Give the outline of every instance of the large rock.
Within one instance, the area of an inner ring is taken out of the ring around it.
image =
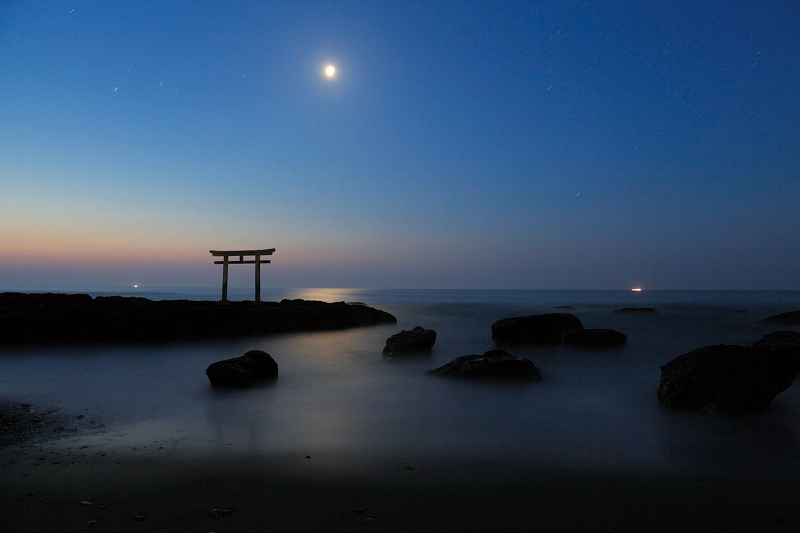
[[[661,381],[657,393],[659,401],[666,406],[682,409],[736,413],[754,413],[766,409],[776,395],[788,388],[800,369],[800,352],[797,344],[778,343],[774,338],[770,340],[765,337],[754,346],[719,345],[703,347],[678,357],[661,367]]]
[[[491,327],[493,339],[497,342],[519,344],[527,343],[542,344],[560,344],[567,332],[583,329],[583,325],[577,317],[568,313],[550,313],[545,314],[506,318],[496,321]]]
[[[565,344],[583,347],[594,348],[599,348],[612,347],[624,345],[627,341],[627,337],[624,333],[611,329],[584,329],[574,331],[567,333],[564,339]]]
[[[762,322],[768,323],[800,325],[800,310],[778,314],[768,317],[762,320]]]
[[[401,354],[416,353],[430,351],[436,340],[436,331],[425,329],[420,326],[417,326],[410,330],[402,330],[398,333],[393,335],[386,340],[386,344],[383,351],[383,356],[391,356]]]
[[[428,371],[426,374],[452,377],[525,381],[535,381],[541,379],[541,371],[530,360],[518,358],[503,350],[491,350],[482,355],[465,355],[457,358],[444,365]]]
[[[800,332],[788,331],[777,331],[764,336],[753,345],[759,347],[778,349],[783,349],[795,351],[800,350]]]
[[[0,293],[0,344],[95,342],[157,342],[189,339],[230,338],[293,331],[333,330],[397,322],[391,314],[363,305],[350,305],[343,302],[331,303],[301,300],[284,300],[280,302],[227,302],[168,300],[154,301],[138,297],[92,297],[86,295]]]
[[[274,359],[266,352],[259,350],[252,350],[239,357],[215,362],[206,369],[206,373],[213,387],[227,388],[232,387],[237,388],[248,387],[263,382],[277,379],[278,373],[278,366]]]

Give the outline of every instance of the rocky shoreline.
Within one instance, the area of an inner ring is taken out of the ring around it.
[[[13,446],[18,446],[38,442],[48,442],[64,437],[72,436],[84,431],[93,431],[101,429],[104,425],[93,419],[88,418],[85,414],[65,414],[57,409],[34,405],[8,398],[0,398],[0,449]]]
[[[301,300],[284,300],[280,302],[254,302],[250,301],[222,303],[210,301],[172,300],[156,301],[138,297],[92,297],[86,294],[44,294],[0,293],[0,344],[27,344],[93,342],[150,342],[233,337],[285,332],[343,329],[381,324],[396,323],[396,318],[389,313],[361,304],[335,303]]]

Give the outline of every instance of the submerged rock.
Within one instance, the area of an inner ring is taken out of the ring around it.
[[[433,330],[425,329],[420,326],[416,326],[411,330],[402,330],[398,333],[393,335],[386,340],[386,344],[383,351],[383,356],[391,356],[406,353],[410,353],[430,351],[436,340],[436,332]]]
[[[507,318],[496,321],[491,327],[493,339],[497,342],[520,344],[526,343],[543,344],[559,344],[568,332],[583,329],[583,325],[577,317],[568,313],[547,313],[549,314],[533,315]]]
[[[661,367],[661,381],[657,393],[658,400],[665,406],[682,409],[735,413],[754,413],[766,409],[776,395],[788,388],[800,369],[800,352],[797,343],[778,342],[776,337],[767,336],[753,346],[723,345],[707,346],[677,357]]]
[[[628,308],[623,308],[615,310],[614,312],[619,313],[634,314],[638,313],[645,314],[652,314],[656,313],[655,308],[643,307],[626,307]]]
[[[627,337],[624,333],[611,329],[584,329],[567,333],[564,339],[565,344],[584,347],[598,348],[619,346],[627,343]]]
[[[206,374],[213,387],[241,388],[251,386],[263,382],[277,379],[278,373],[278,366],[274,359],[266,352],[259,350],[252,350],[239,357],[215,362],[206,369]]]
[[[457,358],[444,365],[428,371],[426,374],[452,377],[528,381],[536,381],[541,379],[541,371],[531,360],[518,358],[503,350],[490,350],[481,355],[465,355]]]

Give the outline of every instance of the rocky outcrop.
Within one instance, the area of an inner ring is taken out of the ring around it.
[[[656,313],[655,309],[647,307],[630,307],[626,308],[623,308],[613,311],[617,313],[634,314],[651,314]]]
[[[398,333],[393,335],[386,340],[386,344],[383,351],[383,355],[389,357],[404,354],[422,353],[430,351],[436,340],[436,332],[433,330],[425,329],[420,326],[417,326],[410,330],[402,330]]]
[[[567,333],[564,339],[564,343],[570,345],[591,348],[597,348],[614,347],[624,345],[627,341],[627,337],[624,333],[611,329],[584,329],[574,331]]]
[[[503,350],[490,350],[481,355],[465,355],[457,358],[444,365],[428,371],[427,375],[434,375],[451,377],[496,380],[527,381],[536,381],[541,379],[541,371],[530,360],[518,358]]]
[[[781,324],[796,325],[800,325],[800,310],[796,311],[787,312],[765,318],[761,321],[767,323]]]
[[[135,297],[93,297],[86,295],[0,293],[0,343],[139,342],[167,341],[188,339],[233,337],[282,332],[344,329],[379,324],[396,323],[396,318],[390,314],[364,305],[350,305],[343,302],[331,303],[301,300],[284,300],[280,302],[230,302],[226,304],[209,301],[170,300],[156,301]]]
[[[707,346],[677,357],[661,367],[661,381],[657,393],[658,400],[665,406],[682,409],[735,413],[754,413],[766,409],[776,395],[788,388],[800,369],[800,343],[790,339],[792,332],[779,332],[780,335],[772,334],[763,338],[753,346],[721,345]]]
[[[559,344],[568,332],[583,329],[583,325],[577,317],[568,313],[547,313],[549,314],[533,315],[507,318],[496,321],[491,327],[492,337],[496,342],[514,344]]]
[[[277,379],[278,375],[278,366],[274,359],[266,352],[259,350],[252,350],[239,357],[215,362],[207,367],[206,374],[213,388],[242,388]]]
[[[764,336],[753,345],[757,347],[796,351],[800,350],[800,332],[788,331],[777,331]]]

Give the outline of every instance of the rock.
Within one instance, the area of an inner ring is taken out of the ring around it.
[[[252,350],[239,357],[215,362],[205,370],[212,387],[247,387],[264,381],[277,379],[278,373],[278,366],[274,359],[266,352],[259,350]]]
[[[769,323],[792,324],[796,325],[800,324],[800,310],[796,311],[787,312],[765,318],[761,322]]]
[[[614,312],[619,313],[623,313],[632,314],[636,313],[647,314],[651,314],[656,312],[654,308],[644,307],[637,308],[629,307],[627,308],[623,308],[615,310]]]
[[[759,347],[782,349],[791,349],[800,350],[800,332],[788,331],[777,331],[764,336],[753,345]]]
[[[570,345],[596,348],[611,347],[623,345],[627,342],[627,336],[623,333],[610,329],[585,329],[574,331],[567,333],[564,339],[564,343]]]
[[[293,331],[333,330],[396,322],[396,318],[390,314],[364,305],[350,305],[343,302],[331,303],[301,300],[284,300],[280,302],[254,302],[250,301],[222,303],[210,301],[168,300],[153,301],[145,298],[113,296],[93,298],[87,295],[0,293],[0,344],[98,342],[157,342],[187,339],[230,338]]]
[[[386,340],[386,344],[382,355],[389,356],[407,353],[430,351],[436,340],[436,331],[425,329],[420,326],[416,326],[411,330],[407,331],[405,330],[393,335]]]
[[[661,367],[661,381],[657,393],[658,400],[665,406],[682,409],[736,413],[754,413],[766,409],[776,395],[788,388],[800,369],[800,357],[796,348],[777,348],[768,346],[774,340],[769,340],[760,345],[752,346],[721,345],[707,346],[677,357]]]
[[[428,371],[426,374],[453,377],[529,381],[541,380],[541,371],[530,360],[518,358],[503,350],[490,350],[481,355],[465,355],[457,358],[444,365]]]
[[[583,324],[576,316],[566,313],[550,313],[546,314],[506,318],[497,321],[491,326],[492,332],[492,337],[496,342],[515,343],[556,344],[560,343],[567,332],[583,329]]]

